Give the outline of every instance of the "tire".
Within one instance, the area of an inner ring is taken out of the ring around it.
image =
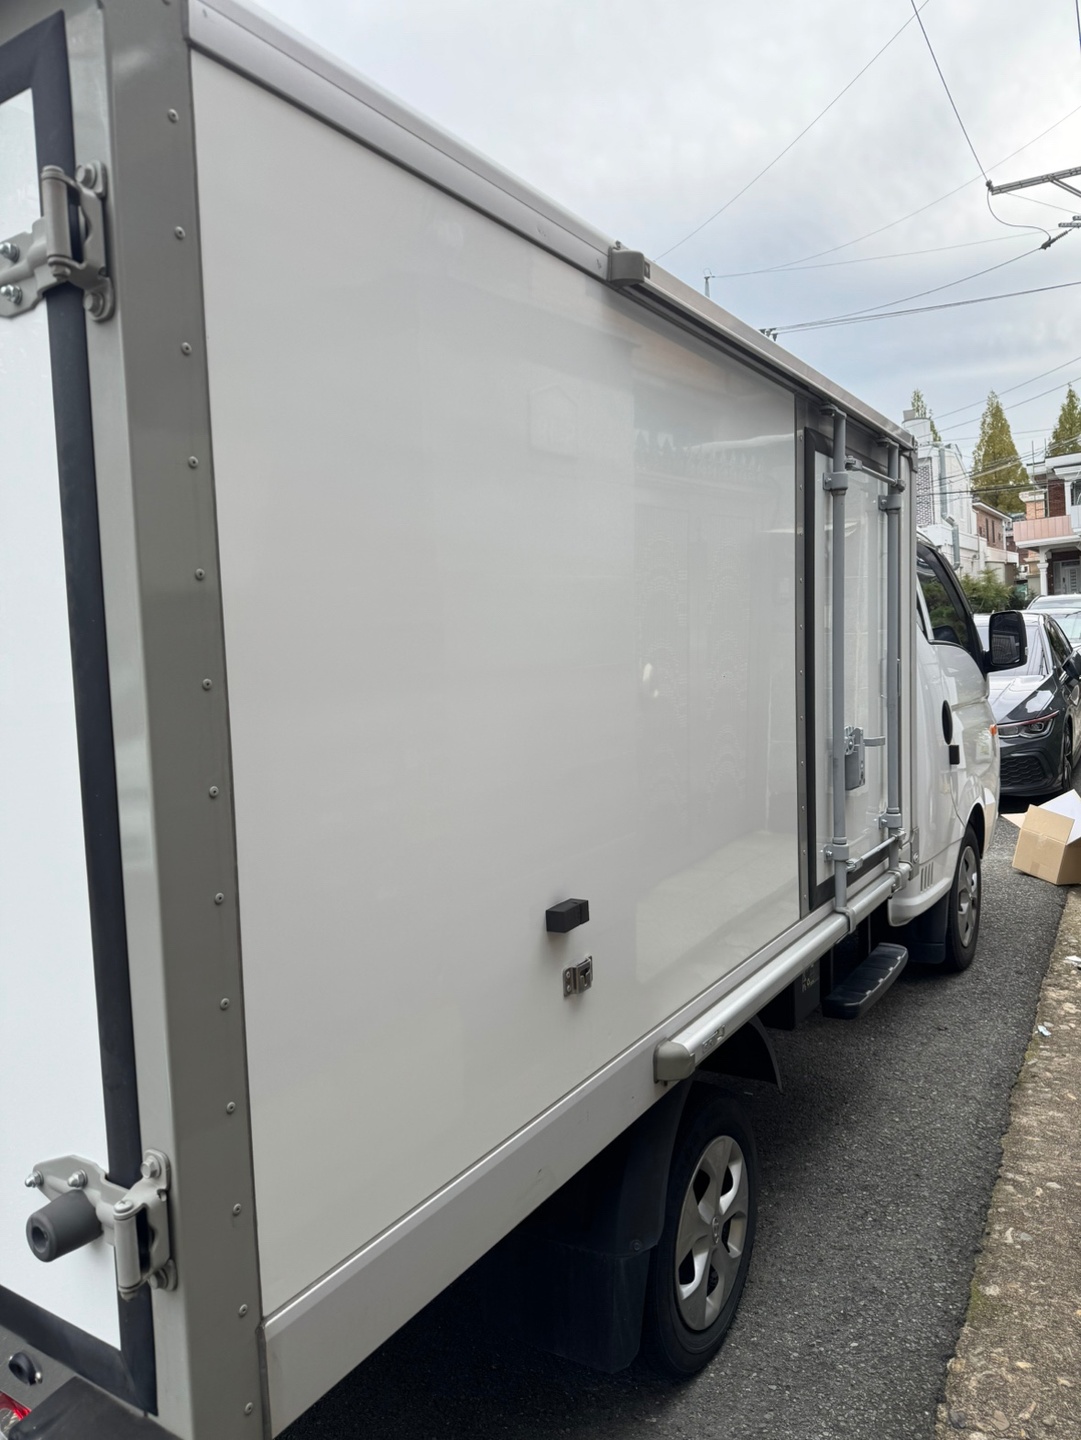
[[[1073,789],[1073,754],[1074,748],[1072,726],[1068,720],[1064,726],[1062,763],[1060,769],[1060,794]]]
[[[975,956],[978,939],[982,901],[982,880],[979,843],[973,829],[969,825],[962,840],[948,905],[943,969],[957,973],[967,969]]]
[[[755,1232],[759,1180],[757,1154],[752,1131],[740,1107],[727,1096],[712,1094],[684,1117],[669,1170],[664,1227],[651,1256],[643,1325],[642,1357],[652,1369],[677,1379],[695,1374],[715,1356],[734,1317],[747,1276]]]

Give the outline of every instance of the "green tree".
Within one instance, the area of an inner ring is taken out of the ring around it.
[[[971,479],[974,496],[1007,513],[1015,513],[1023,509],[1019,493],[1029,485],[1028,474],[1019,459],[1008,421],[997,395],[991,391],[981,420],[979,436],[974,452]]]
[[[1047,456],[1061,455],[1075,453],[1081,450],[1081,403],[1071,383],[1068,388],[1049,444],[1046,451]]]
[[[921,390],[917,388],[913,392],[910,407],[916,416],[929,419],[931,438],[936,443],[941,443],[941,438]]]
[[[978,578],[963,574],[959,577],[961,585],[975,613],[989,613],[1015,607],[1011,604],[1012,596],[1011,588],[996,578],[992,571],[988,566]]]

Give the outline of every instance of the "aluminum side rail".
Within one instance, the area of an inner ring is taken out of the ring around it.
[[[805,969],[846,935],[851,923],[858,923],[906,884],[913,870],[909,864],[901,863],[854,897],[845,914],[835,914],[765,965],[752,980],[724,998],[685,1027],[657,1046],[654,1052],[654,1076],[657,1081],[676,1081],[690,1076],[705,1058],[758,1012]]]

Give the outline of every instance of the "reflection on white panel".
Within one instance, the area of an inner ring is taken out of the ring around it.
[[[48,1266],[34,1258],[25,1239],[26,1216],[42,1202],[39,1193],[25,1189],[22,1181],[34,1162],[69,1153],[107,1160],[85,862],[46,311],[43,307],[0,325],[0,711],[0,1005],[5,1043],[0,1151],[0,1284],[109,1343],[120,1343],[112,1251],[103,1240]],[[39,214],[31,101],[28,93],[0,105],[0,235],[21,231]]]
[[[798,918],[794,649],[794,407],[790,394],[674,332],[600,285],[228,71],[196,55],[200,191],[239,856],[240,903],[263,1295],[272,1310],[421,1201]],[[313,272],[302,306],[267,304],[273,277],[251,264],[250,235],[305,228],[315,212],[338,266]],[[348,1199],[312,1223],[304,1177],[332,1154]],[[545,934],[544,909],[571,896],[590,900],[591,922],[563,938]],[[563,999],[561,968],[589,952],[594,957],[594,989],[576,1001]],[[292,176],[287,190],[265,184],[268,156]]]

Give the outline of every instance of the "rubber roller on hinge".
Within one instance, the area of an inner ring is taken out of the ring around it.
[[[26,1232],[30,1249],[39,1260],[49,1263],[91,1243],[102,1236],[103,1228],[93,1205],[81,1189],[74,1189],[57,1196],[27,1219]]]

